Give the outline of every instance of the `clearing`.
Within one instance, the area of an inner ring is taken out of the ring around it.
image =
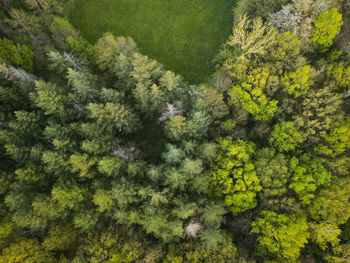
[[[72,24],[79,29],[84,37],[93,43],[105,32],[109,31],[118,36],[130,36],[136,41],[141,52],[163,64],[169,70],[182,75],[189,83],[201,83],[215,70],[212,60],[231,32],[232,26],[232,6],[233,0],[72,0],[73,2],[70,8],[69,17]]]

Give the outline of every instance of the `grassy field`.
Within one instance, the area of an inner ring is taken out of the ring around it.
[[[231,32],[232,24],[232,0],[71,0],[75,1],[69,12],[70,20],[74,26],[80,30],[84,37],[93,43],[105,32],[109,31],[116,35],[130,36],[137,42],[140,49],[143,53],[163,64],[166,68],[180,74],[191,83],[198,83],[204,81],[214,71],[213,58],[222,44]]]

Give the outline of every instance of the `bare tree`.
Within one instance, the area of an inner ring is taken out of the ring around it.
[[[22,82],[33,85],[35,84],[35,80],[38,80],[38,78],[34,75],[27,72],[21,69],[16,68],[9,65],[7,65],[4,63],[0,63],[0,75],[4,77],[6,79],[12,81]]]
[[[136,146],[132,143],[127,144],[129,145],[121,146],[117,146],[114,150],[113,148],[113,152],[111,153],[114,157],[122,159],[127,162],[131,162],[138,158],[141,153],[141,151],[135,147]]]
[[[191,220],[184,228],[186,236],[189,238],[196,238],[200,232],[202,228],[202,227],[201,223],[198,222],[192,219]]]
[[[176,107],[172,104],[168,103],[166,103],[166,107],[164,112],[163,113],[159,118],[159,122],[162,122],[166,120],[171,116],[174,116],[182,114],[182,110],[181,109]]]

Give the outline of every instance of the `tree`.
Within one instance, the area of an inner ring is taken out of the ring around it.
[[[334,124],[331,130],[326,134],[324,134],[323,139],[321,143],[315,147],[315,152],[326,156],[335,157],[340,155],[346,152],[350,147],[350,118],[348,117],[343,124],[338,122]]]
[[[209,114],[215,119],[220,119],[229,114],[229,110],[223,99],[223,95],[212,88],[208,88],[205,93],[204,95],[204,99],[207,105],[208,111]]]
[[[123,160],[110,156],[105,156],[99,160],[98,165],[98,171],[103,174],[109,177],[112,176],[112,177],[116,177],[120,176],[121,172],[125,169],[125,163]]]
[[[101,70],[114,70],[114,63],[118,55],[122,53],[129,56],[132,52],[137,51],[136,43],[129,37],[127,38],[121,37],[115,38],[112,34],[108,32],[103,35],[103,37],[98,40],[94,47],[95,56],[96,56],[97,63]]]
[[[57,202],[61,209],[65,209],[66,208],[71,209],[73,208],[82,201],[83,201],[86,193],[86,189],[79,187],[75,181],[73,180],[67,180],[65,181],[60,181],[56,183],[57,184],[53,186],[51,193],[52,193],[52,199]]]
[[[341,234],[341,230],[339,229],[337,225],[332,224],[325,222],[323,222],[319,224],[311,224],[311,235],[312,241],[319,245],[322,250],[326,250],[328,248],[328,244],[329,244],[333,247],[337,246],[338,245],[340,241],[339,236]]]
[[[349,199],[350,189],[350,178],[336,178],[332,183],[330,187],[323,189],[321,189],[319,193],[307,209],[310,214],[310,217],[318,222],[328,222],[332,224],[337,225],[344,224],[350,217],[350,203]]]
[[[33,52],[29,46],[27,45],[22,45],[18,44],[16,45],[10,40],[5,38],[1,38],[3,39],[0,39],[0,58],[3,62],[10,63],[23,69],[29,72],[32,72],[33,68],[33,61],[32,63],[33,56]]]
[[[308,154],[303,154],[298,161],[294,155],[290,161],[290,169],[293,175],[291,183],[289,187],[295,191],[304,205],[310,204],[312,199],[315,197],[315,193],[316,189],[322,186],[326,186],[330,185],[332,175],[323,165],[322,159],[313,158]]]
[[[86,154],[81,155],[79,154],[74,154],[70,156],[69,162],[71,166],[71,172],[74,173],[79,173],[80,178],[81,177],[92,178],[94,177],[94,173],[92,170],[91,172],[92,168],[96,163],[96,159],[95,158],[91,158]]]
[[[95,205],[99,207],[98,208],[97,210],[102,213],[102,212],[111,210],[113,208],[114,204],[112,192],[104,189],[97,189],[94,195],[93,196],[92,200]]]
[[[256,169],[256,172],[262,186],[262,190],[259,194],[259,199],[264,207],[275,211],[289,209],[289,207],[284,204],[285,200],[283,197],[287,194],[288,188],[287,186],[291,176],[288,165],[289,164],[287,156],[277,152],[272,148],[263,148],[258,150],[256,155],[254,164]]]
[[[67,97],[63,94],[62,90],[53,83],[47,83],[43,81],[35,81],[35,91],[37,92],[31,94],[32,98],[36,105],[44,111],[46,115],[55,115],[61,118],[67,118],[69,115],[69,111],[66,109],[69,104]]]
[[[252,114],[255,120],[268,121],[274,116],[274,114],[277,110],[278,101],[274,100],[270,100],[264,92],[266,89],[267,83],[269,76],[269,68],[257,68],[252,70],[250,74],[246,76],[245,82],[243,82],[240,86],[238,85],[233,86],[228,92],[230,99],[229,103],[239,109],[242,109]]]
[[[272,145],[276,148],[281,152],[284,152],[293,151],[297,148],[299,144],[303,142],[304,140],[302,136],[294,126],[294,122],[283,122],[275,125],[269,141],[270,141],[271,146]]]
[[[230,262],[234,262],[237,258],[238,254],[237,249],[234,244],[231,238],[228,234],[225,234],[223,240],[215,248],[206,249],[201,242],[195,241],[183,242],[179,244],[173,245],[175,244],[169,244],[167,253],[165,257],[166,258],[164,262],[168,263],[171,262],[191,262],[195,263],[206,262],[215,262],[219,263]]]
[[[281,32],[290,31],[296,31],[297,26],[298,26],[302,19],[300,14],[296,12],[293,12],[293,5],[289,4],[282,7],[283,8],[279,11],[269,15],[269,16],[271,20],[271,26],[278,28]]]
[[[342,14],[338,13],[337,8],[332,8],[322,13],[316,17],[314,21],[315,29],[313,33],[311,38],[311,42],[319,48],[322,53],[326,52],[333,43],[333,40],[340,31],[341,27],[343,23],[342,18]]]
[[[0,263],[31,263],[29,262],[46,263],[55,262],[55,260],[50,254],[43,250],[38,241],[34,239],[18,239],[15,243],[11,243],[11,245],[3,250],[0,259]]]
[[[345,89],[350,87],[350,66],[344,63],[345,62],[340,62],[338,63],[334,63],[329,65],[327,69],[327,75],[329,76],[331,83],[333,82],[337,89]]]
[[[96,119],[97,123],[102,126],[108,126],[116,128],[118,132],[126,133],[130,133],[136,130],[138,126],[138,119],[136,115],[128,108],[121,104],[117,103],[108,103],[104,104],[90,103],[87,107],[88,110],[92,119]]]
[[[76,230],[69,224],[68,223],[64,224],[51,224],[48,234],[45,238],[42,244],[45,249],[51,251],[51,250],[55,250],[64,251],[69,249],[74,245],[77,240],[77,234]]]
[[[229,50],[231,49],[235,50],[234,55],[238,60],[246,60],[258,55],[265,55],[267,51],[269,46],[273,44],[273,41],[277,33],[275,29],[268,29],[268,24],[264,24],[261,18],[250,19],[245,15],[240,17],[240,20],[237,25],[233,27],[233,33],[230,37],[223,51],[221,52],[225,53],[232,54]],[[224,67],[228,69],[232,67],[235,61],[230,57],[224,62]]]
[[[185,117],[184,117],[180,115],[176,115],[169,118],[169,119],[166,123],[165,128],[167,136],[171,139],[179,141],[180,140],[184,138],[188,132],[188,122]]]
[[[327,131],[331,129],[332,125],[336,122],[342,121],[344,113],[342,110],[342,106],[344,102],[341,94],[332,92],[332,91],[329,87],[325,87],[320,89],[314,90],[310,90],[303,101],[300,106],[299,114],[294,117],[293,121],[296,127],[303,136],[303,138],[307,139],[309,142],[314,143],[320,140],[320,136],[323,136]]]
[[[251,159],[255,152],[255,145],[251,142],[246,142],[241,140],[233,141],[231,137],[227,137],[225,138],[219,139],[220,153],[216,160],[212,166],[212,172],[213,184],[220,195],[224,195],[226,204],[234,215],[235,214],[254,208],[257,204],[256,195],[262,189],[259,178],[256,175],[255,169]]]
[[[305,216],[287,215],[277,213],[269,211],[263,211],[261,215],[263,216],[258,218],[252,223],[252,233],[256,233],[258,235],[257,240],[259,244],[258,248],[258,252],[260,255],[274,258],[280,261],[296,261],[299,257],[300,253],[300,249],[304,247],[309,237],[307,221]]]
[[[311,67],[309,65],[305,65],[305,66],[300,67],[294,72],[287,73],[282,79],[283,85],[284,85],[287,92],[297,98],[298,97],[306,94],[313,82],[310,78]]]

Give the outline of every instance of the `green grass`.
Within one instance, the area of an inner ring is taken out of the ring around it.
[[[141,52],[163,64],[167,69],[182,75],[188,82],[197,83],[204,81],[214,70],[213,58],[222,44],[231,32],[232,24],[232,0],[76,0],[69,13],[70,20],[75,27],[80,30],[83,36],[93,43],[105,32],[109,31],[118,36],[131,36],[137,43]]]

